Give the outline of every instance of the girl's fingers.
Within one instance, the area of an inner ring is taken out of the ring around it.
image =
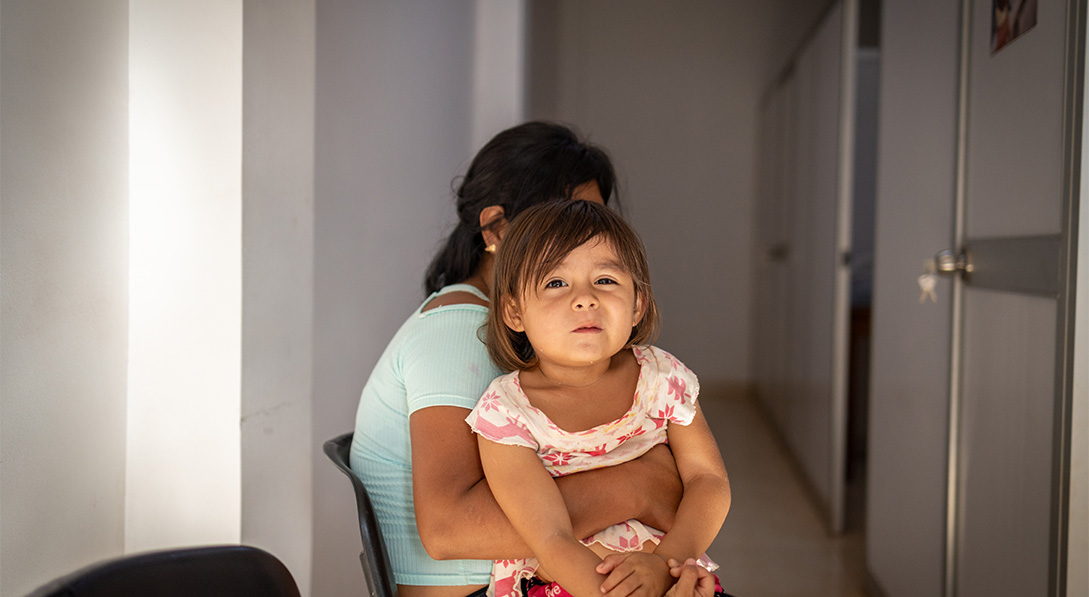
[[[666,563],[670,565],[670,574],[678,579],[670,593],[675,597],[713,597],[715,589],[715,577],[705,569],[699,566],[695,559],[688,559],[682,564],[671,559]]]
[[[698,592],[702,595],[709,597],[713,597],[715,590],[715,578],[711,573],[702,568],[696,568],[699,575],[698,582]]]
[[[678,579],[671,592],[677,597],[691,597],[695,595],[695,590],[698,579],[698,572],[693,566],[683,566],[678,571],[677,575]]]
[[[694,566],[698,567],[698,563],[695,559],[691,558],[686,559],[686,561],[682,563],[670,557],[667,561],[667,566],[669,567],[670,573],[674,578],[678,578],[685,567]]]

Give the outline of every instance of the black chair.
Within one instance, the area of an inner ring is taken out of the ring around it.
[[[363,548],[359,556],[368,587],[369,597],[395,597],[397,592],[387,550],[368,494],[362,483],[351,470],[349,463],[349,453],[354,433],[346,433],[324,443],[323,450],[330,460],[350,479],[355,493],[359,525]]]
[[[31,593],[28,597],[188,597],[197,596],[224,597],[300,597],[300,592],[290,572],[275,556],[258,548],[241,545],[223,545],[175,549],[134,554],[100,562],[59,578]]]

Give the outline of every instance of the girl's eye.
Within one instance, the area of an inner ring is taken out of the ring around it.
[[[613,279],[609,278],[602,278],[597,280],[595,283],[598,284],[614,284],[618,283]]]
[[[557,279],[548,281],[545,285],[545,288],[560,288],[566,285],[564,281]]]

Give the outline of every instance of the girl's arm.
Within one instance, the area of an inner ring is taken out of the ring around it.
[[[689,425],[670,424],[667,428],[668,439],[675,456],[684,487],[684,493],[674,525],[655,549],[655,553],[665,559],[671,558],[680,562],[701,556],[715,538],[725,519],[731,505],[731,493],[727,475],[721,454],[702,412],[697,402],[695,416]]]
[[[691,558],[699,558],[711,544],[724,521],[731,503],[730,487],[720,452],[697,402],[694,419],[688,426],[672,423],[667,428],[668,439],[673,451],[684,486],[684,494],[673,526],[654,550],[654,554],[663,560],[673,559],[681,563]],[[602,588],[608,591],[621,584],[627,577],[638,573],[647,560],[643,558],[629,557],[613,567],[606,566],[598,570],[613,569]]]
[[[418,529],[425,548],[435,559],[501,559],[528,557],[532,554],[499,507],[484,476],[476,437],[465,422],[468,409],[450,406],[434,406],[415,411],[410,417],[414,503]],[[669,529],[683,490],[669,448],[657,447],[652,452],[635,461],[609,468],[570,475],[557,480],[577,537],[589,536],[613,524],[634,518],[661,529]]]
[[[527,447],[504,445],[479,437],[479,448],[484,470],[496,500],[540,563],[543,570],[570,593],[578,597],[598,596],[605,577],[594,570],[601,560],[594,552],[579,542],[575,534],[563,499],[555,481],[548,473],[535,452]]]

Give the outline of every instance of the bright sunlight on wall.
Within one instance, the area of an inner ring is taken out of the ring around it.
[[[130,4],[130,309],[125,546],[127,552],[194,543],[238,542],[240,535],[240,404],[241,260],[242,0],[200,0],[166,3],[133,0]]]

